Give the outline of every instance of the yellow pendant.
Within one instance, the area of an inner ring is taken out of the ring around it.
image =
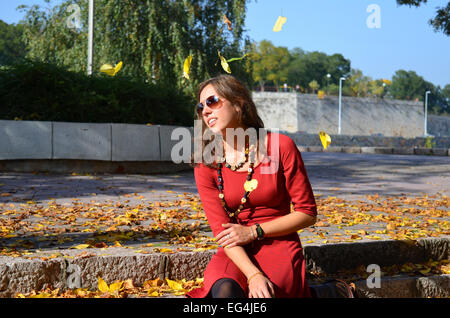
[[[250,192],[256,189],[258,185],[258,180],[254,179],[250,180],[247,180],[244,184],[244,188],[246,192]]]

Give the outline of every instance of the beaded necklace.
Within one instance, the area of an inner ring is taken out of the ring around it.
[[[217,164],[218,180],[219,185],[218,187],[220,192],[219,195],[222,205],[225,211],[230,218],[236,217],[240,213],[244,206],[248,198],[250,193],[255,189],[256,189],[258,181],[255,179],[252,180],[254,169],[254,160],[250,160],[246,181],[244,184],[244,188],[245,192],[241,200],[241,203],[238,208],[235,212],[230,211],[226,204],[224,197],[223,189],[224,189],[223,183],[222,168],[222,161],[224,160],[220,160]],[[240,164],[240,168],[248,160],[249,151],[248,144],[246,144],[245,153],[246,158],[244,162]],[[235,172],[238,168],[236,168],[226,163],[225,162],[225,166]]]

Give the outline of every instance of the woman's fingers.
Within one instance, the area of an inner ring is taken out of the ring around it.
[[[272,284],[269,284],[269,289],[271,293],[271,297],[274,298],[275,298],[275,292],[274,288]]]
[[[229,232],[222,231],[224,232],[219,233],[216,238],[219,245],[224,245],[224,243],[232,237],[232,236],[228,230],[227,231]]]
[[[263,292],[264,298],[272,298],[268,288],[267,289],[267,285],[265,289],[263,289]]]

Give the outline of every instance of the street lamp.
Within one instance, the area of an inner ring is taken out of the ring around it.
[[[329,80],[331,76],[329,73],[325,76],[327,76],[327,97],[329,93]]]
[[[92,76],[94,49],[93,51],[94,45],[94,0],[89,0],[89,10],[88,25],[89,29],[88,34],[88,53],[87,70],[87,74]]]
[[[424,129],[424,135],[425,137],[428,136],[427,131],[427,114],[428,98],[428,94],[432,93],[430,91],[426,91],[425,96],[425,112]]]
[[[342,81],[346,80],[344,79],[346,78],[342,77],[339,80],[339,115],[338,132],[339,136],[341,133],[341,118],[342,100]]]

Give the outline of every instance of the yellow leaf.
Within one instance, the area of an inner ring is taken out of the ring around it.
[[[222,67],[226,72],[231,74],[231,70],[229,65],[226,59],[221,55],[219,51],[218,50],[218,55],[220,59]]]
[[[135,288],[131,279],[128,279],[124,281],[123,284],[123,288],[126,289],[133,289]]]
[[[424,275],[430,272],[431,268],[427,268],[427,269],[420,270],[420,273],[424,274]]]
[[[325,150],[331,143],[331,137],[329,135],[322,131],[320,131],[319,134],[322,144]]]
[[[71,248],[78,249],[84,249],[89,247],[91,245],[87,244],[82,244],[78,245]]]
[[[100,71],[110,76],[115,76],[121,69],[123,65],[123,62],[119,62],[114,68],[111,64],[105,64],[101,66]]]
[[[190,67],[192,60],[192,56],[190,55],[185,59],[184,64],[183,71],[183,75],[186,79],[190,79],[189,77]]]
[[[111,64],[105,64],[101,66],[100,71],[101,72],[102,72],[110,76],[113,76],[115,69]]]
[[[280,32],[282,28],[282,26],[286,23],[287,19],[286,17],[279,16],[273,28],[273,32]]]
[[[98,288],[101,292],[105,293],[109,291],[109,289],[107,284],[100,276],[98,279]]]
[[[123,65],[123,62],[122,61],[118,63],[115,67],[114,71],[114,75],[116,75],[121,69]]]
[[[161,251],[159,252],[164,253],[174,253],[171,249],[167,248],[163,248],[159,250]]]
[[[120,291],[123,284],[123,282],[119,281],[114,283],[109,286],[109,290],[112,294],[115,291]]]
[[[160,295],[158,291],[156,291],[150,292],[149,290],[148,295],[148,296],[153,297],[158,297]]]
[[[231,31],[232,31],[231,23],[232,23],[226,16],[224,13],[223,18],[223,23],[228,25],[228,30]]]
[[[166,280],[168,284],[169,287],[174,290],[183,290],[183,288],[182,284],[181,284],[177,282],[166,278]]]

